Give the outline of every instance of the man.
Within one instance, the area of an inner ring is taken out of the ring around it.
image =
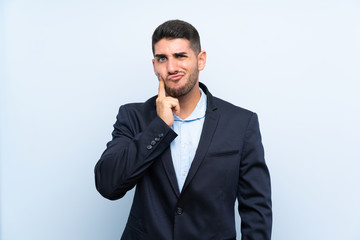
[[[234,212],[234,205],[237,197],[239,204],[238,208],[240,212],[242,240],[257,240],[270,239],[272,220],[270,184],[269,173],[264,160],[264,153],[256,114],[228,103],[212,96],[204,84],[199,83],[199,71],[204,69],[206,62],[206,51],[201,51],[199,34],[193,26],[183,21],[175,20],[165,22],[156,29],[152,38],[154,72],[159,81],[158,95],[143,103],[128,104],[121,106],[114,126],[113,137],[95,168],[96,189],[106,198],[113,200],[121,198],[136,185],[134,198],[128,221],[121,239],[126,240],[140,239],[151,240],[215,240],[236,239]]]

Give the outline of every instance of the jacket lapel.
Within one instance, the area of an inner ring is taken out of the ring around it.
[[[220,114],[218,110],[217,112],[217,108],[213,102],[213,98],[209,91],[207,90],[206,86],[201,83],[200,82],[200,86],[207,95],[207,108],[203,127],[199,143],[196,152],[195,156],[192,163],[188,174],[183,187],[182,194],[186,189],[186,188],[190,183],[204,159],[210,145],[212,141],[213,134],[215,133]],[[176,181],[176,176],[175,179]]]
[[[172,158],[171,156],[170,145],[169,145],[160,156],[160,159],[164,168],[166,175],[175,194],[178,198],[180,195],[180,193],[177,181],[175,170],[173,164]],[[156,104],[155,100],[157,96],[154,96],[153,101],[153,109],[151,113],[149,113],[151,119],[155,118],[156,114]]]
[[[181,196],[180,195],[180,193],[177,181],[176,174],[174,168],[172,158],[171,156],[170,145],[164,152],[161,156],[161,158],[166,174],[173,189],[177,197]]]

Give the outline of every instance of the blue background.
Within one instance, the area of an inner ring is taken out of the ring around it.
[[[120,105],[129,102],[141,102],[157,93],[157,80],[152,70],[151,34],[159,24],[169,19],[179,18],[190,22],[200,31],[203,49],[208,52],[208,63],[200,78],[214,95],[258,113],[269,167],[272,179],[274,220],[273,240],[360,239],[360,176],[359,172],[360,106],[360,2],[356,0],[311,0],[284,1],[280,0],[216,1],[136,1],[62,0],[5,0],[0,3],[0,61],[1,135],[0,240],[32,239],[37,240],[119,239],[126,222],[132,199],[132,191],[119,201],[110,201],[101,197],[95,190],[93,168],[111,137],[112,125]]]

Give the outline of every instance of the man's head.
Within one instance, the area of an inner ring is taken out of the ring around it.
[[[197,30],[190,24],[186,22],[179,20],[169,20],[158,26],[154,32],[152,36],[152,49],[154,56],[155,54],[155,44],[164,38],[169,40],[174,39],[180,38],[187,39],[190,43],[190,47],[192,48],[196,55],[200,53],[201,51],[200,38]]]
[[[198,83],[199,71],[204,69],[206,62],[206,51],[201,51],[200,44],[199,35],[196,29],[188,23],[178,20],[171,21],[168,21],[159,26],[154,32],[152,40],[154,57],[153,62],[154,72],[158,79],[164,81],[166,93],[170,96],[177,98],[188,96],[192,96],[198,89],[199,81]]]

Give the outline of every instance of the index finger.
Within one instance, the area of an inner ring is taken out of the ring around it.
[[[158,77],[159,79],[159,84],[158,93],[158,97],[166,97],[165,86],[163,78],[159,75]]]

